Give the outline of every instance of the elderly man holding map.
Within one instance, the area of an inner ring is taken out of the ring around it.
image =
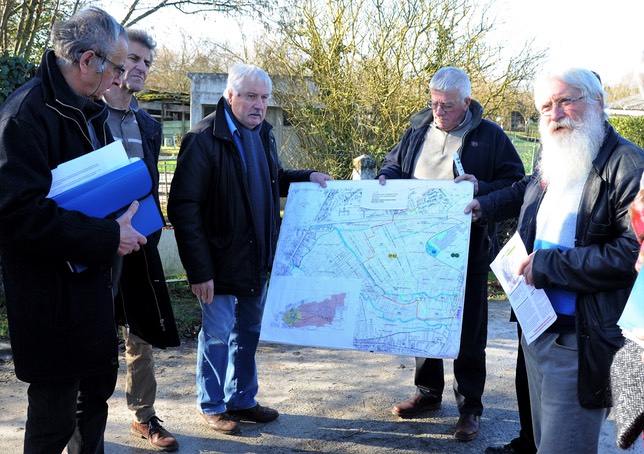
[[[310,170],[286,170],[281,167],[271,124],[265,120],[273,82],[264,70],[253,65],[237,63],[229,71],[227,87],[214,112],[203,119],[186,134],[182,142],[168,204],[168,215],[174,227],[180,256],[193,292],[201,303],[203,324],[199,334],[196,382],[199,412],[210,427],[219,433],[234,434],[239,433],[238,421],[269,422],[278,418],[278,411],[261,405],[257,402],[258,382],[255,354],[258,344],[266,296],[268,275],[276,245],[280,220],[280,195],[285,195],[290,182],[309,181],[325,187],[331,176]]]
[[[499,126],[483,118],[483,107],[471,98],[471,86],[468,75],[459,68],[445,67],[436,72],[430,83],[431,102],[429,106],[411,117],[411,124],[396,147],[387,154],[378,176],[380,183],[384,185],[387,179],[425,179],[469,181],[474,185],[474,195],[483,195],[510,185],[524,176],[523,165],[511,141]],[[498,248],[496,237],[496,224],[472,225],[459,355],[454,361],[454,391],[460,414],[453,437],[460,441],[471,441],[478,435],[480,419],[483,410],[482,399],[486,376],[485,351],[487,339],[487,281],[488,267]],[[401,418],[410,418],[424,412],[438,410],[441,405],[444,382],[443,360],[438,358],[416,358],[415,384],[418,390],[414,396],[394,406],[392,412]]]

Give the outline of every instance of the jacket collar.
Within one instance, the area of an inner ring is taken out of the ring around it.
[[[48,50],[43,56],[39,67],[36,76],[41,78],[42,82],[44,100],[49,105],[57,105],[64,108],[72,108],[79,112],[84,116],[84,120],[98,116],[102,114],[107,115],[106,107],[105,103],[101,101],[97,102],[89,98],[76,93],[69,85],[65,79],[56,62],[56,57],[53,50]]]
[[[605,130],[605,138],[597,156],[593,161],[593,165],[598,174],[601,174],[600,170],[605,166],[613,151],[620,140],[620,137],[609,122],[605,120],[604,124]]]

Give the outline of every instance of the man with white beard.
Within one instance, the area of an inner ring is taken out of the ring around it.
[[[595,73],[584,69],[571,68],[544,74],[535,84],[535,104],[541,115],[540,126],[542,152],[536,173],[509,187],[475,199],[465,208],[465,213],[472,212],[472,222],[497,221],[519,216],[517,229],[529,254],[517,271],[527,283],[546,292],[557,314],[557,320],[547,331],[529,345],[522,339],[528,376],[535,443],[540,453],[597,453],[600,430],[612,404],[609,383],[609,371],[614,353],[624,343],[617,323],[635,278],[634,266],[639,248],[627,211],[639,188],[639,180],[644,168],[644,151],[618,134],[607,121],[604,113],[605,93]]]

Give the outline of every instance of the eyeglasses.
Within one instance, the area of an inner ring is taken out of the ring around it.
[[[428,105],[431,107],[433,111],[437,111],[439,107],[443,109],[443,111],[448,112],[450,112],[454,110],[457,106],[457,104],[453,103],[448,103],[432,102],[430,101]]]
[[[106,58],[108,57],[103,56],[96,52],[94,52],[96,56],[100,58],[105,62],[105,61],[109,63],[114,69],[117,73],[117,77],[121,77],[124,73],[126,70],[124,66],[125,65],[118,65],[108,59]]]
[[[259,95],[255,93],[250,92],[242,94],[238,94],[238,96],[244,97],[247,101],[253,103],[257,101],[259,99],[261,99],[262,103],[267,104],[270,98],[270,95]]]
[[[584,97],[583,95],[576,98],[568,97],[561,98],[557,100],[552,101],[545,104],[540,107],[540,112],[545,115],[550,114],[555,106],[559,109],[567,110],[569,108]]]

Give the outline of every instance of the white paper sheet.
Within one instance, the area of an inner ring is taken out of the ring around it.
[[[528,344],[540,336],[556,319],[556,314],[546,294],[543,290],[527,284],[523,276],[516,274],[520,264],[527,256],[526,249],[518,233],[515,233],[502,249],[490,266],[507,295]]]

